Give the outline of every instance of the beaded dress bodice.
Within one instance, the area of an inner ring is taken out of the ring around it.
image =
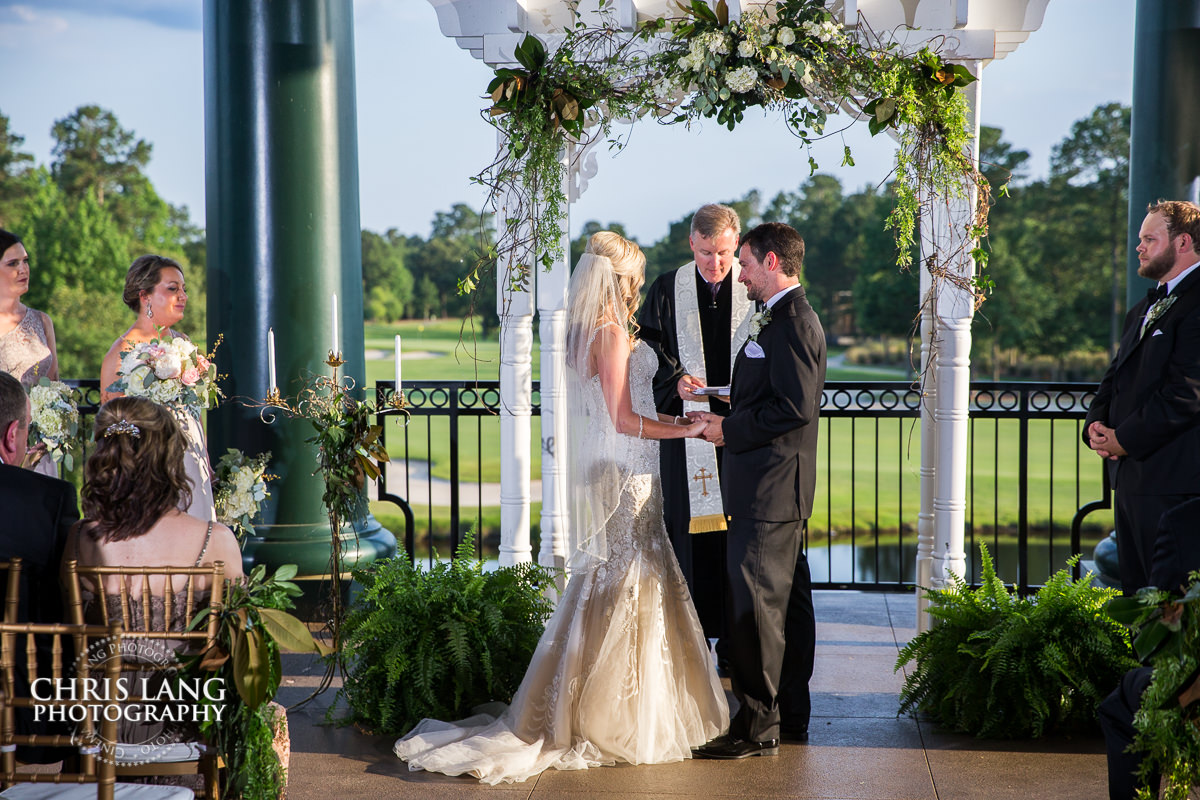
[[[38,382],[41,377],[46,377],[53,360],[53,355],[48,345],[47,337],[41,314],[31,308],[27,308],[25,315],[17,326],[12,330],[0,337],[0,369],[17,378],[27,390]]]

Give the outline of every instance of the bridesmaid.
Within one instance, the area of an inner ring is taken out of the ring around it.
[[[105,403],[123,394],[108,389],[117,379],[122,353],[137,345],[156,339],[169,339],[185,336],[170,329],[183,319],[187,301],[186,287],[182,267],[172,259],[156,255],[144,255],[135,260],[127,273],[123,295],[124,302],[137,316],[132,326],[112,344],[101,364],[101,402]],[[184,432],[188,444],[184,459],[185,472],[192,483],[191,503],[181,509],[203,520],[216,520],[211,482],[212,474],[204,432],[199,419],[200,410],[174,404],[167,404]]]
[[[53,325],[48,315],[24,305],[19,299],[29,290],[31,266],[29,254],[16,234],[0,229],[0,369],[17,378],[27,391],[43,377],[57,381],[59,372]],[[42,457],[36,468],[39,473],[57,477],[57,468],[52,459]]]

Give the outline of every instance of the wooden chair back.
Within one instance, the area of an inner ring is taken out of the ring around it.
[[[88,615],[96,623],[120,625],[126,645],[126,655],[147,651],[138,641],[143,639],[153,652],[153,640],[183,642],[177,653],[200,653],[216,645],[220,622],[216,613],[210,613],[205,624],[192,631],[186,630],[197,614],[207,608],[219,611],[223,602],[225,585],[223,560],[203,567],[126,567],[84,566],[71,559],[65,566],[68,617],[72,622],[83,623]],[[200,755],[183,756],[183,760],[162,760],[131,764],[117,763],[116,776],[176,775],[199,774],[204,778],[203,796],[208,800],[218,800],[220,760],[214,750],[202,747]],[[174,659],[131,660],[127,656],[124,669],[137,671],[154,670],[166,671],[176,669]],[[164,607],[163,620],[153,619],[153,602],[156,597],[162,599]],[[90,594],[94,611],[85,611],[84,602]],[[132,693],[127,702],[139,702],[147,700]],[[116,598],[116,608],[110,608],[107,595]],[[210,593],[207,605],[201,601],[206,589]]]
[[[33,692],[34,681],[45,677],[52,681],[101,677],[111,682],[102,685],[115,686],[120,676],[121,662],[118,657],[96,662],[101,673],[98,677],[87,656],[99,643],[107,652],[111,647],[120,652],[122,634],[119,625],[103,626],[14,623],[0,623],[0,781],[5,789],[18,783],[97,784],[97,797],[101,800],[113,800],[116,771],[113,759],[101,757],[103,745],[117,740],[117,714],[108,710],[120,704],[114,700],[84,697],[81,692]],[[80,756],[78,772],[40,773],[17,773],[15,751],[17,745],[77,748]],[[64,718],[78,722],[74,734],[16,734],[16,713],[18,709],[62,707]],[[42,645],[39,658],[39,637]]]
[[[3,622],[8,623],[18,622],[20,610],[19,606],[22,559],[17,556],[11,559],[0,561],[0,571],[5,577],[5,594],[3,618]]]

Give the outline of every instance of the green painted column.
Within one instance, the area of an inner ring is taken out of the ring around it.
[[[1137,275],[1138,232],[1148,204],[1159,199],[1187,199],[1196,202],[1200,191],[1200,144],[1196,132],[1200,119],[1200,96],[1195,89],[1200,83],[1200,0],[1138,0],[1136,11],[1131,138],[1127,301],[1130,306],[1142,298],[1152,282]]]
[[[279,414],[268,425],[239,399],[260,402],[267,392],[267,331],[273,326],[280,393],[295,398],[303,375],[330,373],[324,361],[332,343],[331,296],[337,294],[343,373],[364,386],[359,197],[351,0],[204,0],[205,152],[208,260],[208,314],[210,337],[225,335],[217,360],[228,398],[208,419],[209,446],[214,460],[233,445],[252,455],[269,449],[273,453],[271,493],[262,523],[245,549],[246,565],[298,563],[301,576],[316,580],[327,574],[331,543],[313,446],[304,441],[314,433],[309,423]],[[368,516],[342,531],[347,568],[395,553],[395,538]]]

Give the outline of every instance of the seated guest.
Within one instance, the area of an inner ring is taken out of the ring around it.
[[[1131,800],[1136,797],[1139,782],[1137,777],[1144,755],[1141,751],[1127,752],[1137,734],[1133,721],[1143,694],[1150,684],[1153,671],[1151,667],[1140,667],[1127,672],[1119,685],[1099,706],[1099,718],[1106,742],[1110,800]],[[1200,497],[1176,506],[1162,515],[1156,537],[1149,585],[1180,595],[1186,592],[1189,572],[1200,570],[1200,537],[1195,536],[1200,524]],[[1200,698],[1200,678],[1182,687],[1177,702],[1186,707]],[[1153,774],[1148,782],[1157,797],[1159,776]],[[1179,613],[1182,607],[1174,605],[1164,613]]]
[[[17,622],[57,623],[65,620],[57,571],[69,530],[79,517],[74,486],[68,482],[19,467],[25,455],[30,417],[29,400],[21,383],[6,372],[0,372],[0,517],[0,560],[22,558],[21,581]],[[21,748],[17,752],[21,761],[44,763],[61,760],[63,752],[47,749]],[[32,709],[20,709],[17,714],[18,733],[33,733]],[[5,589],[6,575],[0,575],[0,596]],[[50,732],[44,728],[37,732]]]
[[[179,509],[186,506],[191,492],[182,454],[187,444],[182,430],[169,410],[145,398],[119,397],[104,404],[96,415],[94,434],[96,445],[84,466],[83,519],[72,532],[64,556],[84,566],[127,567],[200,567],[223,561],[225,578],[236,580],[243,578],[241,551],[233,532],[222,524],[193,517]],[[188,625],[181,586],[166,587],[165,575],[151,576],[151,631],[185,631]],[[83,587],[84,617],[90,622],[100,622],[105,616],[95,604],[104,603],[109,620],[122,621],[121,576],[106,576],[106,586]],[[169,730],[163,722],[136,722],[123,718],[117,730],[121,743],[185,741],[191,731]],[[179,639],[142,639],[138,645],[149,650],[136,656],[131,650],[125,656],[160,664],[183,644]],[[144,630],[140,582],[130,588],[128,630]],[[203,577],[195,585],[198,607],[207,604],[211,587]],[[162,671],[150,670],[132,675],[134,686],[143,686],[142,679],[164,680]],[[163,599],[168,591],[176,593],[171,620],[167,618]]]

